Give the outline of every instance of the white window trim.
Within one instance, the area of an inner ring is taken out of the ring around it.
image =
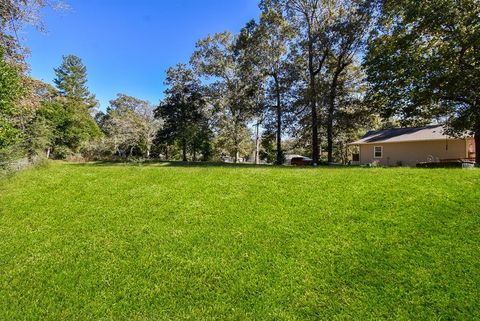
[[[374,146],[374,150],[373,148],[374,154],[374,159],[382,159],[384,154],[384,150],[383,146]],[[377,152],[376,154],[376,149],[379,148],[381,149],[381,156],[379,157],[376,156]]]

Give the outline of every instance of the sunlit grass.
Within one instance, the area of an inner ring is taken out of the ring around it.
[[[182,164],[152,164],[148,166],[128,166],[120,164],[96,164],[82,165],[58,163],[47,168],[29,170],[0,181],[0,319],[78,320],[97,319],[128,320],[203,320],[207,319],[230,320],[407,319],[423,320],[473,319],[480,314],[480,170],[356,169],[308,169],[242,166],[186,166]]]

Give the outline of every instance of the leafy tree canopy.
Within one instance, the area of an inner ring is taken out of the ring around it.
[[[453,116],[454,123],[459,131],[478,129],[480,124],[480,7],[477,0],[456,1],[444,0],[421,1],[404,0],[400,1],[385,1],[383,5],[383,23],[379,34],[370,44],[366,62],[369,80],[371,84],[369,99],[380,108],[385,116],[396,115],[406,123],[414,123],[440,115]]]
[[[197,152],[202,152],[204,159],[210,152],[210,146],[211,134],[206,113],[207,107],[200,81],[194,72],[184,64],[180,64],[175,67],[167,70],[167,78],[165,83],[168,88],[165,92],[166,96],[164,100],[156,110],[156,116],[164,121],[164,127],[159,133],[159,141],[163,143],[174,143],[181,146],[183,162],[188,160],[188,151],[190,150],[193,160],[196,160]]]
[[[21,86],[21,76],[17,68],[5,60],[3,53],[0,49],[0,159],[3,150],[13,145],[17,141],[19,132],[15,127],[13,116],[17,113],[16,103],[21,97],[23,93],[23,90]]]

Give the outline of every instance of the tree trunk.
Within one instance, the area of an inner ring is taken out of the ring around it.
[[[187,153],[187,143],[185,138],[183,138],[182,141],[182,161],[184,162],[188,162]]]
[[[51,148],[52,147],[48,147],[46,153],[46,158],[49,159],[50,158]]]
[[[276,123],[277,127],[276,134],[276,142],[277,146],[276,159],[276,164],[278,165],[282,165],[283,163],[282,137],[282,117],[281,96],[280,87],[278,79],[276,75],[273,77],[275,82],[276,100],[276,117],[277,115]]]
[[[330,91],[327,121],[327,141],[328,163],[330,164],[334,162],[333,155],[333,126],[335,107],[336,91],[338,83],[338,78],[340,73],[337,69],[332,80]]]
[[[234,124],[234,159],[234,163],[236,164],[238,163],[239,155],[239,150],[238,135],[238,131],[237,120],[235,117]]]
[[[475,132],[475,138],[474,136],[475,142],[475,154],[476,156],[475,161],[477,166],[480,166],[480,124],[476,127],[478,127]]]
[[[317,100],[316,83],[316,76],[313,64],[313,44],[310,40],[309,45],[309,64],[310,86],[309,96],[310,101],[311,115],[312,144],[312,163],[314,166],[318,166],[320,156],[319,153],[318,128],[318,120],[316,98]]]
[[[316,76],[322,69],[325,62],[328,56],[328,50],[324,51],[319,63],[317,69],[315,69],[314,62],[314,38],[312,34],[311,27],[310,23],[308,23],[308,60],[309,84],[309,94],[311,113],[312,144],[312,163],[315,167],[319,164],[320,158],[320,146],[318,129],[319,121],[317,111],[317,91],[316,84],[317,86]]]
[[[260,122],[261,121],[257,120],[256,127],[256,134],[255,151],[255,164],[257,164],[257,166],[260,162],[259,156],[260,144],[260,134],[259,132]]]

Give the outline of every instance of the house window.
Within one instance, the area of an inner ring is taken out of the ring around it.
[[[375,146],[374,149],[374,158],[383,158],[383,146]]]

